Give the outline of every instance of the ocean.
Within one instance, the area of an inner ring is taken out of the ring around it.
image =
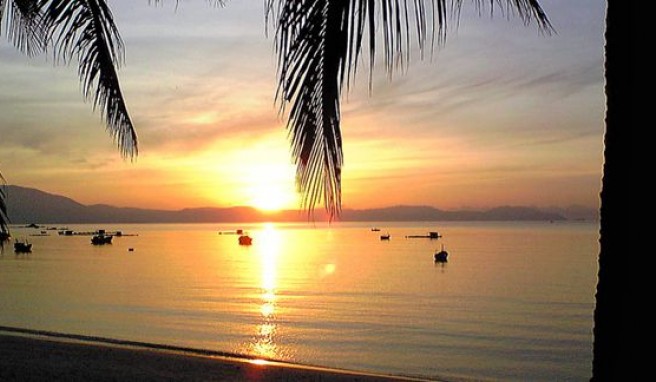
[[[297,363],[397,375],[416,376],[447,381],[584,381],[591,377],[593,316],[598,254],[598,223],[589,222],[406,222],[349,223],[342,222],[331,224],[172,224],[68,225],[72,231],[121,230],[125,235],[106,245],[91,245],[90,236],[59,236],[55,230],[12,228],[13,237],[33,242],[33,253],[16,255],[9,244],[0,255],[0,325],[222,351]],[[253,238],[252,246],[239,246],[235,230],[242,229]],[[443,248],[449,252],[448,263],[434,263],[433,254]],[[441,239],[407,238],[438,230]],[[380,240],[380,235],[390,233],[390,240]]]

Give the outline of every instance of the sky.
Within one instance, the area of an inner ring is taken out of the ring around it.
[[[262,209],[299,208],[285,118],[275,101],[276,71],[273,33],[265,27],[263,1],[228,1],[224,7],[214,7],[202,0],[166,1],[157,7],[144,0],[108,1],[126,47],[125,61],[118,74],[139,139],[139,156],[133,160],[123,159],[106,130],[99,114],[83,99],[75,65],[55,65],[51,56],[25,57],[0,35],[0,171],[8,183],[71,197],[80,203],[163,209],[251,205]],[[422,58],[415,46],[408,67],[389,78],[380,59],[374,69],[370,93],[367,62],[363,62],[342,103],[342,128],[345,164],[342,173],[342,207],[362,209],[397,205],[428,205],[443,209],[486,208],[503,205],[520,205],[540,207],[580,205],[597,209],[603,160],[604,104],[603,57],[605,2],[600,0],[540,0],[557,33],[548,36],[513,16],[477,11],[466,1],[457,29],[453,21],[445,44]]]

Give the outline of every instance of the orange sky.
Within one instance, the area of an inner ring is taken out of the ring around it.
[[[294,186],[295,170],[290,158],[285,123],[275,104],[275,60],[272,37],[265,37],[262,2],[233,2],[221,9],[193,3],[155,7],[127,0],[111,3],[126,46],[126,62],[120,72],[123,89],[140,138],[140,155],[134,162],[122,160],[98,116],[82,99],[74,67],[54,67],[47,57],[25,58],[6,42],[0,43],[0,138],[0,169],[8,182],[68,196],[84,204],[104,203],[120,206],[171,209],[190,207],[251,205],[263,208],[298,208],[299,199]],[[457,32],[430,60],[420,61],[416,52],[410,68],[390,82],[381,68],[374,72],[373,93],[369,94],[365,66],[344,102],[342,126],[344,139],[343,206],[349,209],[405,204],[430,205],[446,209],[502,205],[565,206],[576,204],[597,207],[601,168],[603,123],[603,3],[588,0],[574,3],[552,0],[542,2],[559,34],[546,38],[517,20],[465,16]]]

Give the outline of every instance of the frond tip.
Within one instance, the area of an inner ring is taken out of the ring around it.
[[[99,0],[71,1],[59,0],[48,0],[43,3],[44,24],[50,40],[54,42],[58,58],[68,63],[75,57],[78,61],[78,72],[85,98],[92,102],[94,109],[100,108],[108,131],[117,144],[124,157],[134,157],[138,152],[136,132],[128,112],[126,103],[120,87],[117,70],[123,58],[123,44],[111,12],[105,1]]]
[[[0,234],[7,233],[9,232],[8,227],[9,222],[7,208],[7,201],[6,203],[7,194],[5,188],[5,179],[0,172]]]

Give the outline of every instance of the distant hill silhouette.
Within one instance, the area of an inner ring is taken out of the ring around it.
[[[515,221],[517,220],[522,221],[567,220],[564,216],[557,213],[545,212],[535,208],[530,207],[512,206],[504,206],[482,211],[470,210],[444,211],[430,206],[394,206],[384,208],[360,210],[344,210],[342,216],[342,220],[353,221]]]
[[[36,189],[11,185],[6,187],[8,206],[8,214],[12,224],[44,223],[49,224],[100,223],[192,223],[217,222],[308,221],[307,212],[293,210],[270,213],[264,213],[250,207],[208,208],[192,208],[177,210],[162,210],[116,207],[102,204],[92,205],[84,205],[69,198],[44,192]],[[358,210],[354,209],[344,209],[340,220],[345,221],[531,221],[567,220],[565,216],[559,213],[544,211],[530,207],[504,206],[482,211],[467,210],[447,211],[428,206],[394,206],[383,208]],[[325,220],[325,215],[319,210],[314,218],[319,221]]]

